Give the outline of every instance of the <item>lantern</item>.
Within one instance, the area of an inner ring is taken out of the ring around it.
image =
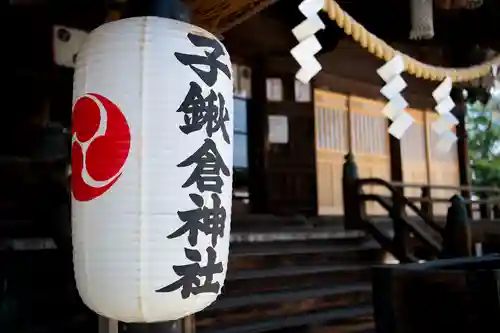
[[[159,17],[136,17],[108,23],[93,31],[80,50],[75,68],[72,147],[72,216],[75,276],[79,293],[88,307],[106,317],[125,322],[153,322],[174,320],[201,310],[216,300],[224,282],[228,258],[232,185],[233,86],[230,59],[223,45],[211,33],[187,23]]]
[[[434,36],[434,26],[433,22],[434,18],[433,9],[434,4],[432,0],[411,0],[411,16],[412,28],[410,34],[410,39],[416,39],[414,40],[425,39],[432,39]]]

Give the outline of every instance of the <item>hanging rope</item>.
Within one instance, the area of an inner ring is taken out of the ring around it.
[[[451,78],[453,82],[462,82],[471,81],[490,74],[493,65],[500,65],[500,56],[497,56],[491,60],[478,65],[467,68],[446,68],[429,65],[421,62],[405,54],[399,52],[382,40],[367,30],[347,13],[343,10],[337,2],[333,0],[325,0],[324,8],[331,20],[336,21],[337,25],[344,30],[345,33],[350,36],[358,43],[372,54],[383,60],[388,61],[392,59],[397,52],[402,55],[405,65],[405,70],[409,73],[417,77],[435,81],[443,81],[447,76]]]

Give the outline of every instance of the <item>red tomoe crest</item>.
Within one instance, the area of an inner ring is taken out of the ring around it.
[[[100,196],[110,189],[120,176],[122,168],[126,161],[130,150],[131,135],[129,126],[125,117],[119,108],[107,98],[97,94],[89,93],[78,99],[73,108],[72,149],[72,191],[75,199],[79,201],[90,201]]]

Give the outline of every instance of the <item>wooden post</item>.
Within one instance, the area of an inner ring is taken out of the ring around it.
[[[432,179],[431,174],[432,170],[431,161],[432,157],[431,148],[431,142],[429,120],[429,111],[425,110],[423,115],[424,119],[424,124],[425,156],[426,178],[426,183],[428,186],[426,190],[422,189],[422,198],[425,194],[425,198],[430,200],[432,196],[432,188],[430,187],[432,184]],[[425,206],[429,217],[433,219],[433,203],[429,201],[428,205]],[[424,206],[424,202],[421,203],[421,208],[425,207]]]
[[[106,318],[106,317],[99,316],[98,319],[98,333],[118,333],[118,321]]]
[[[391,171],[391,181],[398,182],[403,182],[404,178],[403,177],[402,158],[401,153],[401,145],[400,140],[389,134],[390,163]],[[398,188],[402,195],[404,192],[402,188]],[[389,120],[388,127],[393,123]]]
[[[182,333],[195,333],[196,331],[196,327],[195,316],[193,315],[185,317],[182,320]]]
[[[431,176],[431,171],[432,173],[431,166],[431,153],[430,132],[430,127],[428,126],[429,122],[429,111],[425,110],[423,115],[424,119],[424,129],[425,137],[424,135],[425,145],[425,155],[426,179],[427,185],[430,185],[432,181]]]
[[[363,228],[362,220],[366,214],[365,211],[365,207],[364,203],[360,201],[360,196],[361,192],[358,187],[358,182],[359,178],[358,173],[357,166],[354,160],[352,153],[348,153],[345,157],[345,161],[343,167],[343,192],[344,214],[344,225],[347,230],[358,230]]]
[[[267,163],[268,129],[268,123],[266,106],[267,102],[266,93],[266,67],[265,58],[260,57],[252,61],[251,83],[252,98],[248,101],[247,113],[248,121],[248,135],[249,141],[248,150],[249,162],[248,160],[249,170],[249,191],[250,209],[252,213],[264,214],[269,212],[268,202],[266,169]]]
[[[492,209],[493,211],[493,218],[496,219],[500,219],[500,208],[498,204],[495,204]]]
[[[393,195],[393,208],[390,213],[390,216],[392,220],[394,233],[394,243],[399,254],[401,258],[407,257],[408,253],[409,240],[410,234],[408,226],[403,220],[404,216],[406,215],[404,203],[402,199],[403,197],[399,195]]]
[[[352,118],[351,103],[352,99],[350,94],[348,94],[347,97],[346,101],[347,121],[347,144],[348,152],[351,153],[353,152],[353,135],[352,122]]]
[[[468,148],[468,136],[465,123],[466,109],[466,105],[460,88],[453,88],[451,95],[456,105],[453,111],[459,122],[456,128],[456,134],[458,138],[457,145],[457,151],[460,180],[460,185],[462,186],[471,187],[470,166],[470,162]],[[471,193],[470,189],[463,189],[461,194],[463,198],[470,199],[471,197]],[[467,204],[466,207],[469,218],[472,218],[472,208],[471,204]]]
[[[406,253],[409,235],[408,226],[404,223],[399,223],[401,217],[405,215],[405,207],[401,200],[404,195],[404,187],[398,187],[392,198],[393,202],[393,208],[391,212],[391,217],[393,221],[394,233],[394,240],[399,251]],[[397,182],[404,182],[403,174],[401,150],[401,145],[400,140],[390,135],[389,141],[390,147],[391,180]],[[389,122],[389,127],[393,122]]]
[[[447,257],[461,257],[472,256],[472,240],[470,224],[463,196],[455,195],[450,200],[451,204],[448,210],[447,218],[443,236],[443,254]]]
[[[429,218],[433,218],[433,208],[431,200],[431,187],[429,186],[423,186],[421,189],[421,198],[425,200],[421,202],[421,208],[422,212],[428,216]]]
[[[487,202],[481,202],[479,205],[480,211],[480,215],[481,219],[485,219],[489,220],[493,219],[493,211],[491,203]],[[483,192],[484,193],[479,193],[479,196],[480,200],[484,200],[487,201],[489,197],[487,193]]]

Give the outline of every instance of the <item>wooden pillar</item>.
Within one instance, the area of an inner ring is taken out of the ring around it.
[[[98,333],[118,333],[118,321],[109,319],[105,317],[99,316],[98,317]]]
[[[424,119],[425,141],[425,155],[426,161],[425,159],[426,173],[426,179],[427,185],[431,185],[432,180],[431,179],[431,160],[432,156],[431,155],[430,130],[430,126],[428,126],[429,122],[429,111],[425,110],[427,111],[424,111]],[[431,195],[431,193],[428,194]]]
[[[461,186],[471,186],[470,167],[470,163],[468,149],[468,137],[465,122],[467,108],[466,107],[465,99],[462,92],[464,88],[458,87],[454,87],[450,94],[456,106],[452,111],[459,122],[456,128],[456,134],[458,138],[457,145],[457,154],[459,169],[459,178]],[[444,48],[444,61],[448,67],[464,67],[472,65],[470,61],[470,55],[475,46],[470,40],[464,40],[461,33],[456,32],[451,39],[447,41],[447,44]],[[471,199],[471,194],[470,190],[463,190],[461,194],[464,199]],[[472,218],[472,208],[469,203],[466,206],[469,218]]]
[[[352,154],[353,152],[353,137],[352,122],[351,101],[351,94],[347,94],[346,104],[347,116],[347,133],[348,153]]]
[[[425,110],[423,115],[424,121],[424,129],[425,151],[425,157],[426,179],[426,185],[422,189],[421,197],[430,201],[424,202],[421,203],[421,209],[429,218],[433,218],[433,204],[430,200],[432,197],[432,190],[431,186],[432,182],[431,175],[432,170],[431,167],[431,157],[432,159],[431,150],[431,139],[430,126],[428,125],[430,121],[429,116],[429,110]]]
[[[248,102],[247,112],[248,130],[248,140],[249,144],[248,148],[249,164],[249,187],[250,209],[252,213],[265,213],[269,212],[266,187],[267,181],[266,177],[267,155],[267,141],[268,126],[266,106],[267,99],[266,92],[266,75],[265,71],[266,65],[264,57],[254,59],[252,64],[251,85],[252,93],[252,97]]]
[[[360,197],[361,193],[358,184],[359,178],[358,169],[353,155],[349,152],[345,157],[345,161],[343,167],[343,175],[342,179],[343,189],[344,219],[344,226],[346,230],[363,230],[364,227],[363,220],[366,216],[365,203],[360,201]]]
[[[401,145],[400,140],[390,135],[389,138],[390,160],[391,174],[391,181],[396,182],[403,182],[402,156],[401,153]],[[389,126],[392,124],[389,120]],[[403,190],[401,193],[403,194]]]
[[[447,258],[472,256],[472,240],[470,223],[468,217],[464,200],[461,196],[455,195],[450,199],[451,205],[448,210],[446,223],[443,235],[443,253]]]
[[[399,251],[400,251],[406,255],[408,242],[409,232],[407,225],[404,223],[398,223],[399,219],[396,218],[405,214],[405,207],[400,197],[404,195],[404,187],[396,187],[397,194],[393,195],[393,215],[394,240]],[[391,135],[389,137],[390,160],[391,172],[391,180],[394,182],[403,182],[403,173],[402,162],[401,145],[400,140]],[[393,123],[389,122],[389,126]]]
[[[470,165],[468,146],[468,137],[465,120],[467,110],[465,101],[460,88],[453,88],[451,95],[456,105],[453,111],[453,113],[457,118],[459,122],[456,129],[456,134],[458,138],[457,145],[457,153],[459,170],[460,186],[471,186]],[[461,195],[466,199],[471,199],[471,193],[469,189],[462,191]],[[469,217],[472,217],[472,210],[470,205],[467,205],[467,209]]]

